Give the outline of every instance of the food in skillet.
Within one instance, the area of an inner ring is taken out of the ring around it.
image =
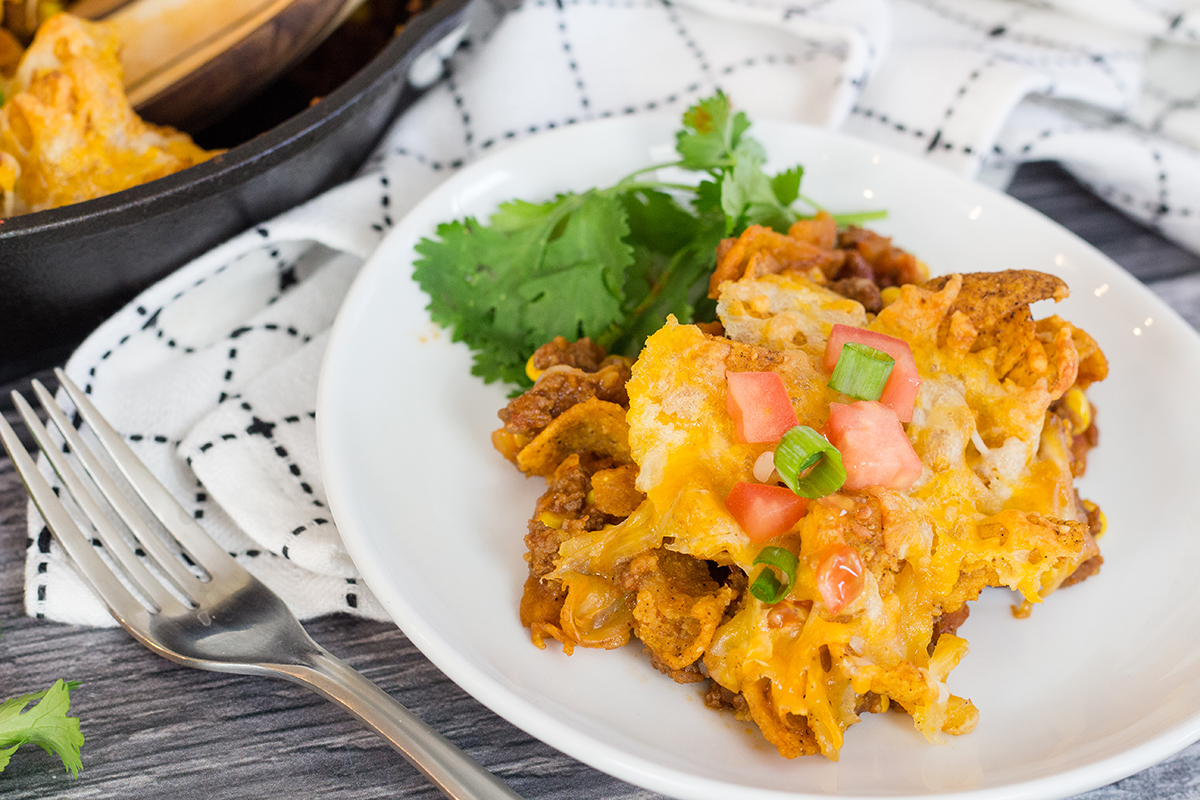
[[[868,712],[904,710],[928,739],[968,733],[979,717],[969,700],[952,695],[946,679],[968,650],[957,630],[984,587],[1003,585],[1022,594],[1021,614],[1053,592],[1096,572],[1104,517],[1073,488],[1098,437],[1086,389],[1108,373],[1105,358],[1092,338],[1056,316],[1034,320],[1031,303],[1065,298],[1068,288],[1055,276],[1022,270],[952,275],[929,281],[924,265],[883,237],[820,213],[783,227],[742,221],[714,248],[715,266],[705,284],[719,319],[689,325],[670,315],[635,354],[611,354],[588,338],[557,337],[535,352],[526,366],[534,386],[504,408],[492,443],[523,472],[548,482],[527,527],[528,575],[519,613],[537,646],[618,648],[637,638],[655,667],[679,682],[703,682],[707,704],[753,721],[784,757],[821,753],[836,760],[847,728]]]
[[[0,53],[7,53],[14,47],[19,49],[23,43],[27,44],[32,39],[41,23],[64,10],[64,4],[58,0],[1,0],[0,5],[0,43]]]
[[[122,50],[111,23],[90,23],[69,13],[77,4],[42,0],[4,0],[0,5],[0,110],[7,133],[0,145],[0,217],[28,213],[105,195],[171,174],[222,152],[198,147],[184,132],[142,121],[126,101],[118,59]],[[409,19],[433,4],[427,0],[364,0],[338,28],[247,108],[222,119],[209,120],[198,136],[211,146],[232,146],[246,141],[306,109],[346,81],[382,51]],[[23,55],[28,65],[19,68]]]
[[[0,66],[0,84],[5,100],[0,109],[0,189],[3,217],[43,210],[98,197],[162,177],[211,158],[216,152],[202,150],[186,135],[173,129],[146,123],[137,116],[125,97],[118,57],[119,42],[105,23],[92,23],[63,12],[44,21],[29,47],[14,61],[11,56],[14,40],[9,41],[10,60]]]

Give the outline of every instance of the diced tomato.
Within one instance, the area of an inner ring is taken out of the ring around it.
[[[894,411],[878,401],[860,401],[852,404],[831,403],[826,437],[840,451],[847,476],[844,488],[852,490],[875,486],[881,486],[899,491],[907,491],[922,474],[922,464]]]
[[[766,443],[778,441],[787,431],[799,423],[781,376],[774,372],[727,372],[726,407],[734,422],[736,439],[743,443]]]
[[[799,521],[806,511],[807,500],[796,495],[789,488],[773,485],[738,482],[725,499],[726,508],[753,543],[766,541],[788,531]]]
[[[842,543],[835,543],[826,548],[821,557],[816,574],[818,589],[825,604],[832,614],[837,614],[860,595],[864,586],[864,567],[860,557],[854,549]]]
[[[906,423],[911,421],[917,395],[921,381],[910,346],[904,340],[857,327],[835,324],[828,340],[824,358],[825,369],[832,374],[844,345],[850,341],[866,345],[886,353],[896,361],[881,395],[879,401],[893,410],[900,421]]]

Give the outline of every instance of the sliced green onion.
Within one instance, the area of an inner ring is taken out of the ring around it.
[[[786,432],[775,448],[774,462],[776,470],[788,487],[799,496],[809,498],[823,497],[836,491],[843,485],[847,477],[839,451],[827,440],[813,429],[806,426],[796,426]]]
[[[864,222],[888,218],[888,210],[875,210],[862,212],[838,213],[832,214],[833,219],[838,226],[840,228],[850,225],[860,225]]]
[[[764,604],[775,604],[782,600],[788,593],[794,584],[798,567],[798,557],[787,549],[776,546],[766,546],[754,560],[753,565],[761,564],[766,565],[759,573],[750,586],[750,593]],[[779,570],[786,580],[786,584],[781,583],[774,570]]]
[[[894,358],[888,354],[864,344],[849,341],[843,347],[828,385],[835,390],[860,400],[878,400],[895,364]]]

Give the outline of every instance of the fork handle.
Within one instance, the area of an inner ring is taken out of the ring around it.
[[[318,646],[306,654],[301,665],[280,665],[280,671],[288,678],[312,689],[349,712],[386,740],[407,760],[430,779],[451,800],[523,800],[520,796],[393,698],[344,662]]]

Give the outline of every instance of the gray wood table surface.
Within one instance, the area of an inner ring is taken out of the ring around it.
[[[68,626],[24,616],[23,577],[26,546],[25,493],[6,456],[0,456],[0,698],[41,690],[58,678],[83,681],[72,697],[72,714],[79,716],[86,739],[79,778],[66,777],[56,758],[27,744],[0,777],[0,797],[10,800],[33,798],[321,798],[325,800],[441,797],[422,777],[387,746],[338,709],[308,691],[281,681],[190,670],[151,655],[120,629],[99,630]],[[403,703],[528,798],[648,799],[661,797],[598,772],[536,740],[490,712],[443,675],[393,626],[336,615],[306,624],[313,637]],[[1200,259],[1113,211],[1052,164],[1023,167],[1009,191],[1083,237],[1147,283],[1193,324],[1200,328]],[[1089,800],[1171,800],[1200,797],[1200,743],[1139,774],[1081,796]],[[8,389],[29,386],[24,380],[4,388],[0,408],[12,420]]]

